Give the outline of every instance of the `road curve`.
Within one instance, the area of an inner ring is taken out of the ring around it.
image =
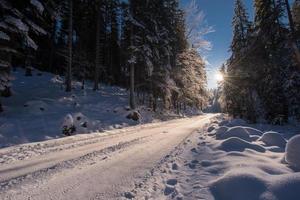
[[[134,187],[134,184],[142,180],[160,160],[166,156],[177,146],[195,131],[203,127],[216,115],[210,114],[191,118],[188,118],[159,123],[148,126],[141,126],[125,129],[116,134],[92,135],[78,136],[56,140],[18,146],[0,150],[0,158],[8,160],[0,165],[0,199],[11,199],[15,200],[19,199],[44,200],[53,199],[57,200],[64,199],[80,200],[87,199],[121,199],[124,193]]]

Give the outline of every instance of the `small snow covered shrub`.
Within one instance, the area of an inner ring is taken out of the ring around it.
[[[258,152],[265,152],[265,150],[262,146],[255,144],[253,144],[249,142],[239,138],[235,137],[231,137],[227,139],[222,141],[218,147],[218,149],[228,152],[233,151],[237,151],[242,152],[246,150],[247,149],[251,149]]]
[[[232,170],[216,181],[210,184],[210,189],[216,200],[258,200],[262,194],[266,191],[267,185],[262,177],[260,177],[255,173],[251,172],[243,172]]]
[[[65,136],[70,136],[74,133],[76,132],[76,128],[74,124],[74,120],[71,114],[68,114],[64,119],[62,125],[62,134],[67,135]]]
[[[298,169],[300,169],[300,135],[299,135],[292,137],[287,143],[286,148],[286,152],[285,157],[286,161],[289,165]]]
[[[271,132],[268,132],[264,133],[260,139],[263,142],[267,145],[270,146],[276,146],[284,148],[286,144],[286,141],[279,133],[270,131]]]
[[[125,117],[128,119],[130,119],[136,121],[140,121],[141,117],[140,113],[138,111],[134,111],[132,112]]]
[[[245,140],[250,141],[250,137],[249,134],[245,128],[238,126],[237,127],[233,127],[228,129],[227,131],[222,134],[220,134],[216,135],[216,138],[219,139],[227,139],[231,137],[235,137]]]
[[[224,126],[221,126],[217,129],[216,130],[215,134],[217,138],[218,138],[228,130],[228,127]]]

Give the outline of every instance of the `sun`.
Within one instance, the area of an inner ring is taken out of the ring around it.
[[[219,72],[218,71],[215,75],[215,80],[219,82],[222,82],[224,80],[224,76]]]

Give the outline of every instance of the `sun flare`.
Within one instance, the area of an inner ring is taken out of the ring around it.
[[[218,71],[215,75],[215,77],[216,81],[220,82],[224,80],[224,76],[219,72]]]

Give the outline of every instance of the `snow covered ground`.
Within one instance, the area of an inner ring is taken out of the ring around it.
[[[199,130],[178,147],[171,155],[165,158],[162,162],[143,183],[135,187],[129,194],[136,199],[175,199],[179,200],[183,199],[228,200],[300,200],[300,136],[299,135],[290,140],[291,135],[300,134],[300,126],[285,126],[279,127],[261,124],[253,126],[261,129],[256,129],[242,120],[227,120],[220,118],[214,121],[211,125]],[[287,141],[289,140],[287,149],[288,153],[285,150]]]
[[[81,134],[69,137],[35,143],[24,144],[0,149],[0,199],[6,200],[29,199],[33,200],[50,199],[60,200],[64,199],[68,200],[97,199],[105,200],[126,198],[130,197],[128,191],[147,177],[157,164],[195,131],[203,126],[211,120],[215,115],[210,114],[189,118],[179,119],[130,127],[125,128],[121,130],[112,130],[105,133],[85,134]]]
[[[32,77],[26,77],[23,69],[19,69],[11,75],[15,78],[12,84],[13,96],[1,99],[5,110],[0,116],[0,148],[17,144],[47,140],[55,138],[63,137],[62,130],[65,123],[73,123],[76,128],[76,134],[95,132],[101,132],[105,130],[117,129],[128,126],[152,122],[161,119],[175,117],[172,114],[163,116],[158,113],[155,114],[142,107],[138,108],[142,118],[138,123],[125,117],[130,113],[127,106],[128,104],[128,96],[126,90],[118,87],[102,86],[100,90],[96,92],[92,91],[92,84],[88,82],[85,90],[82,90],[80,83],[74,82],[74,90],[70,93],[65,93],[62,86],[63,82],[62,78],[49,73],[41,72],[34,70]]]

